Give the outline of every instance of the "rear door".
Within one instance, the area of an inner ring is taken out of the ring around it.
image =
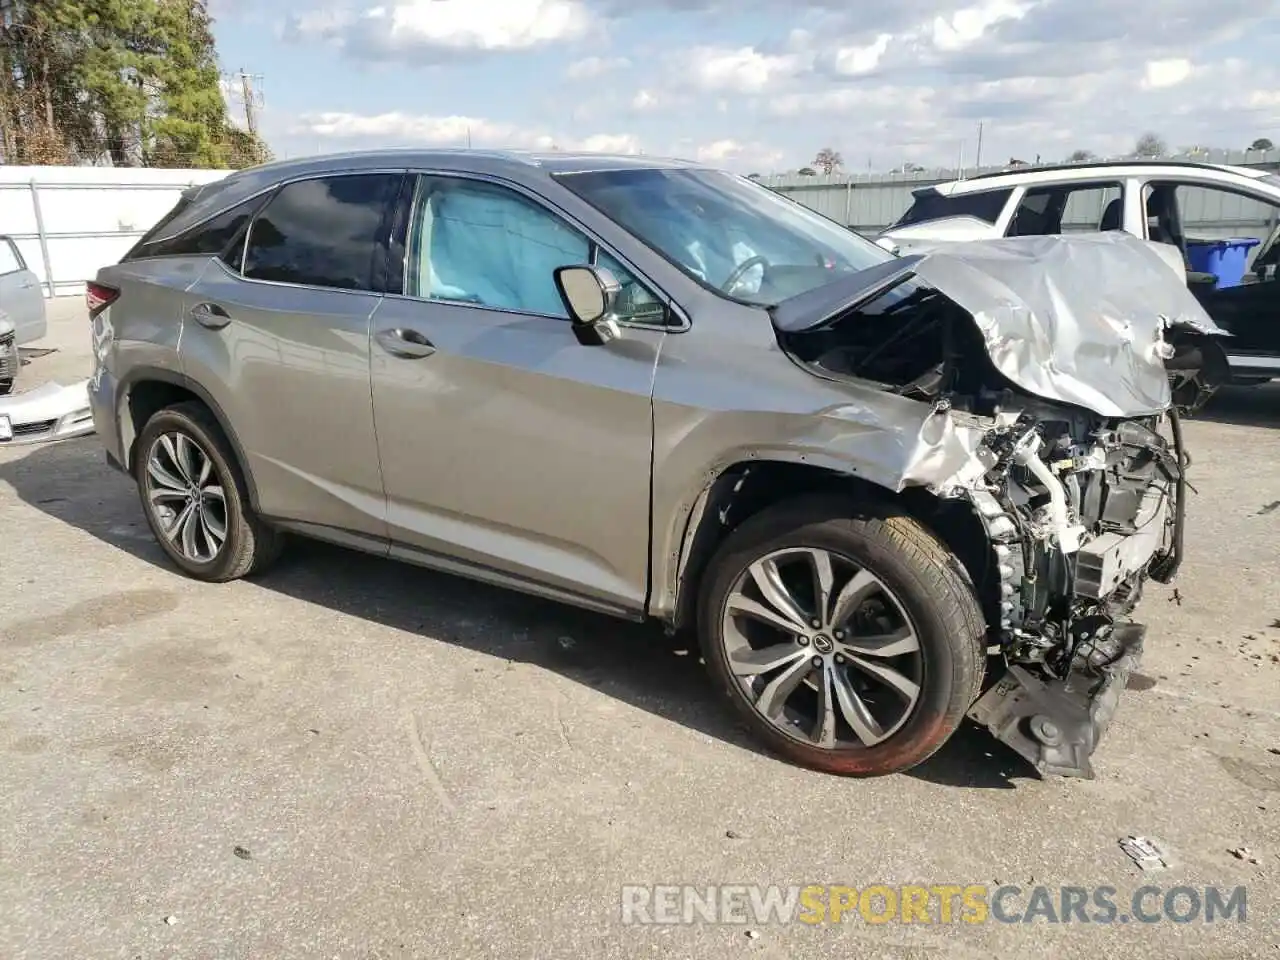
[[[15,243],[8,237],[0,237],[0,307],[8,316],[15,327],[15,342],[19,345],[25,345],[46,335],[46,321],[44,297],[37,277],[27,266]]]
[[[511,185],[453,175],[422,176],[416,188],[407,234],[403,296],[388,296],[373,323],[372,389],[378,440],[387,494],[392,553],[429,562],[432,555],[462,562],[472,572],[509,586],[537,584],[539,589],[617,613],[639,613],[647,596],[653,377],[665,330],[666,308],[646,285],[545,199]],[[602,347],[578,344],[552,279],[555,266],[593,262],[608,266],[623,284],[619,315],[624,336]]]
[[[381,301],[374,264],[381,270],[386,235],[404,174],[391,171],[318,176],[287,183],[271,196],[221,258],[213,261],[186,293],[180,354],[184,372],[207,389],[233,426],[250,463],[262,514],[333,536],[350,532],[385,539],[385,505],[374,430],[369,374],[370,321]]]

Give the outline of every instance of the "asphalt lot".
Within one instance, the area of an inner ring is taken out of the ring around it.
[[[314,545],[298,544],[278,569],[259,581],[205,587],[174,574],[149,538],[131,482],[107,469],[94,438],[0,453],[0,958],[702,956],[912,958],[1280,957],[1280,469],[1280,386],[1227,392],[1186,429],[1194,458],[1188,561],[1174,590],[1153,588],[1140,609],[1152,627],[1141,688],[1130,690],[1098,755],[1096,781],[1041,781],[981,731],[966,728],[940,755],[908,775],[858,782],[806,772],[759,753],[711,694],[696,659],[658,633],[421,570]],[[1114,886],[1122,903],[1142,885],[1247,887],[1247,922],[1126,924],[914,924],[624,926],[618,917],[622,884],[986,884]],[[55,303],[48,353],[25,367],[19,386],[88,375],[88,331],[78,302]],[[1129,833],[1157,837],[1174,851],[1173,867],[1142,874],[1117,846]]]

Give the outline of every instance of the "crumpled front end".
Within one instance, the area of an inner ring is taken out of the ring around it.
[[[1182,561],[1188,463],[1179,417],[1198,408],[1227,376],[1220,330],[1149,245],[1123,234],[1071,237],[1038,237],[952,245],[940,253],[907,258],[825,293],[827,303],[783,304],[775,314],[781,342],[795,360],[823,378],[869,380],[930,407],[897,466],[897,489],[926,488],[939,512],[967,506],[986,536],[966,561],[987,613],[990,643],[1000,663],[970,714],[1045,773],[1092,777],[1091,757],[1141,656],[1144,627],[1129,620],[1148,581],[1170,582]]]
[[[1170,415],[1174,441],[1161,434],[1162,418],[1112,419],[1061,409],[1025,409],[1012,424],[991,432],[983,450],[990,467],[981,480],[954,493],[970,502],[987,534],[997,577],[985,587],[995,592],[998,612],[990,626],[1006,672],[974,705],[970,715],[1046,773],[1093,776],[1089,758],[1111,719],[1126,682],[1141,659],[1144,628],[1128,621],[1148,580],[1171,581],[1181,560],[1187,465],[1175,412]]]

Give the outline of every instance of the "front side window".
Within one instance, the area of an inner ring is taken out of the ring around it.
[[[1144,189],[1149,239],[1182,245],[1194,269],[1227,241],[1243,253],[1250,270],[1276,265],[1280,249],[1280,203],[1216,185],[1173,181],[1149,183]]]
[[[351,290],[372,290],[374,259],[380,253],[379,241],[402,181],[400,174],[351,174],[317,178],[289,183],[279,190],[253,222],[245,249],[242,272],[245,278]]]
[[[582,233],[544,207],[514,191],[498,185],[459,178],[424,176],[419,181],[409,233],[405,285],[406,295],[568,319],[554,281],[556,267],[593,263],[608,268],[623,286],[616,313],[617,319],[634,322],[662,322],[665,312],[660,302],[629,272]]]
[[[891,260],[892,255],[852,231],[752,181],[720,171],[697,168],[649,168],[559,174],[556,179],[702,285],[727,298],[767,307],[830,282],[840,276]]]

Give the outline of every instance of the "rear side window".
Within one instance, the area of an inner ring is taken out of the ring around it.
[[[138,252],[137,256],[150,257],[196,255],[212,256],[221,254],[236,236],[241,233],[265,198],[258,196],[229,209],[175,237],[147,244]]]
[[[912,205],[893,226],[903,226],[956,216],[971,216],[993,225],[999,218],[1011,194],[1011,189],[993,190],[947,197],[935,190],[930,189],[915,193]]]
[[[353,290],[372,290],[373,267],[402,178],[400,174],[353,174],[303,180],[288,184],[275,195],[252,224],[244,254],[243,275],[250,279]]]

